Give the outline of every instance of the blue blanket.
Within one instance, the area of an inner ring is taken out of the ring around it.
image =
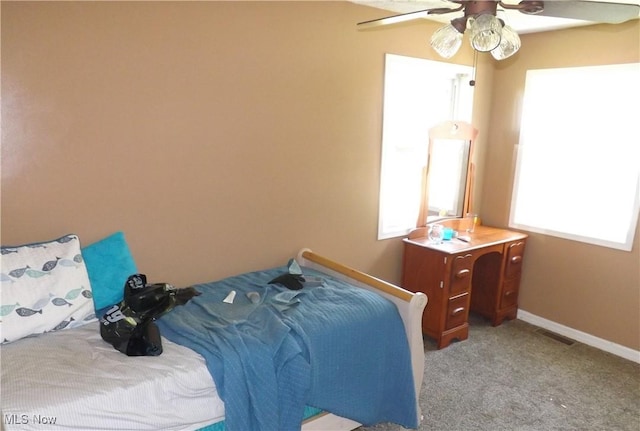
[[[288,270],[283,267],[244,274],[219,281],[195,286],[202,294],[158,320],[161,334],[170,340],[188,347],[202,355],[225,404],[225,422],[227,431],[268,430],[299,430],[305,404],[369,425],[380,422],[393,422],[411,428],[417,428],[416,402],[408,344],[403,325],[395,306],[380,296],[305,268],[304,274],[323,277],[323,285],[295,291],[267,282]],[[222,301],[232,289],[237,292],[233,305]]]

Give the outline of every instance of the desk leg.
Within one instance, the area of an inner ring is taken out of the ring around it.
[[[492,326],[498,326],[503,323],[504,320],[512,320],[516,319],[517,315],[517,308],[513,308],[515,309],[511,309],[495,314],[491,320],[492,322]]]
[[[468,327],[468,323],[464,323],[464,324],[460,326],[450,330],[442,332],[437,338],[437,348],[441,349],[449,346],[452,341],[456,339],[460,341],[466,340],[468,337],[469,328]]]

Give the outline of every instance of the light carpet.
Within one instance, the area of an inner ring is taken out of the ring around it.
[[[640,431],[640,364],[616,356],[577,342],[569,344],[544,334],[543,330],[520,320],[507,321],[494,328],[485,319],[471,315],[469,339],[437,351],[434,340],[425,337],[425,366],[423,387],[419,396],[424,419],[418,430],[453,431],[490,431],[603,430]],[[371,427],[359,427],[359,431],[399,431],[405,428],[392,424],[381,424]]]

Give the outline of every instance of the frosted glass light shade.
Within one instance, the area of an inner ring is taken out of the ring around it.
[[[470,41],[473,48],[478,51],[483,52],[487,52],[493,50],[499,45],[501,40],[502,26],[500,22],[496,16],[488,14],[481,14],[474,18],[474,17],[469,18]]]
[[[451,24],[447,24],[433,33],[430,42],[431,47],[441,56],[444,58],[450,58],[457,53],[461,46],[463,37],[462,33],[458,32]]]
[[[520,49],[521,43],[519,36],[514,29],[507,25],[505,25],[502,30],[502,35],[500,43],[496,48],[491,51],[492,56],[497,60],[502,60],[507,58],[513,55]]]

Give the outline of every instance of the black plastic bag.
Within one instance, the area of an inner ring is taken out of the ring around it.
[[[162,344],[159,330],[154,321],[163,314],[171,310],[174,306],[184,304],[201,293],[191,287],[180,289],[166,283],[147,284],[147,277],[143,274],[136,274],[129,277],[125,283],[123,301],[109,308],[100,320],[100,327],[101,337],[119,351],[129,356],[159,356],[162,352]]]

